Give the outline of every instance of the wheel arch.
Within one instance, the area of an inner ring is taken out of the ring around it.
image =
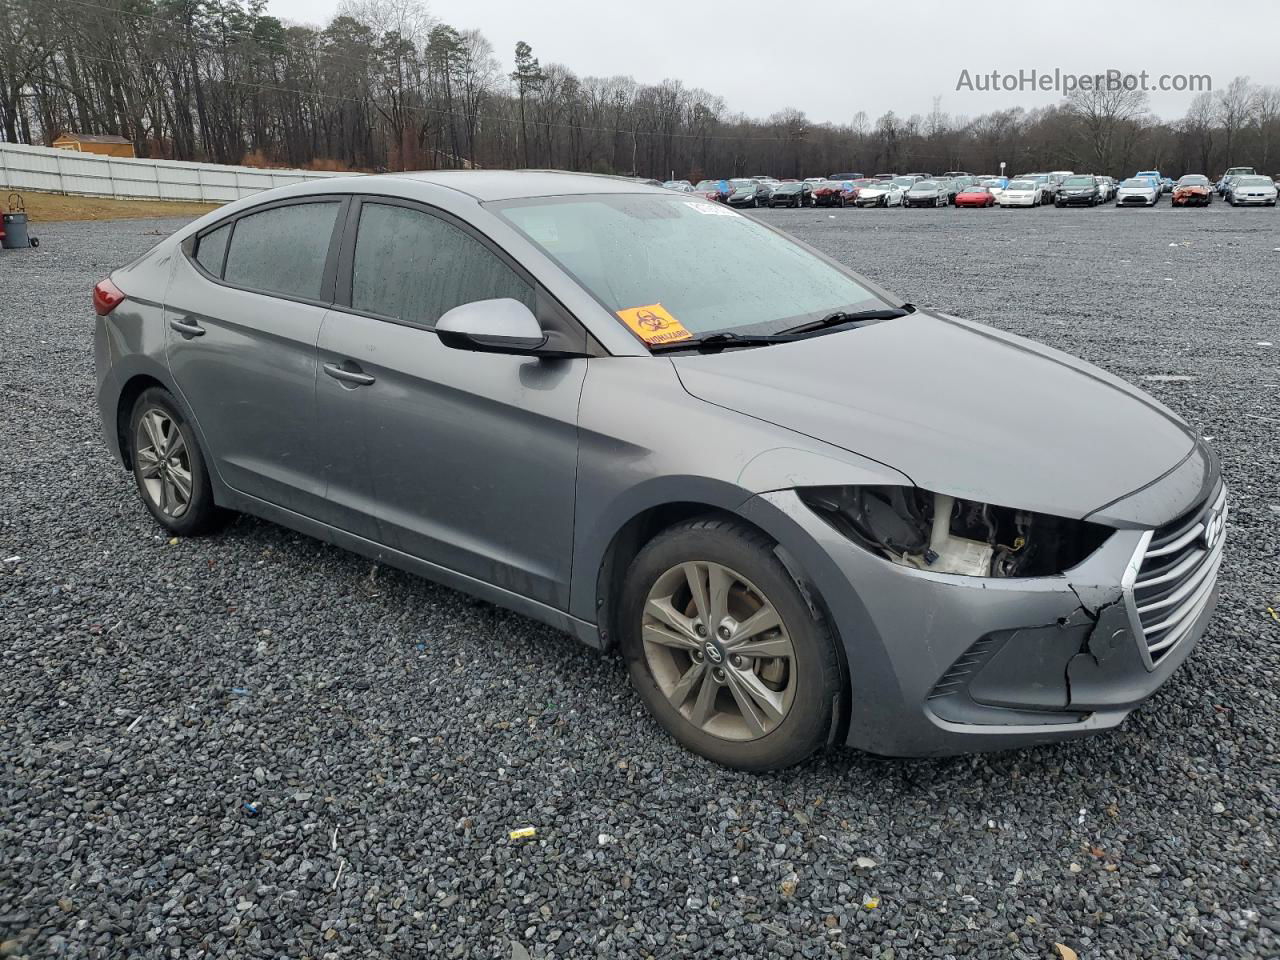
[[[813,615],[824,621],[834,642],[843,680],[839,702],[833,706],[831,728],[828,732],[827,744],[844,742],[850,721],[850,707],[847,652],[835,618],[801,560],[779,540],[778,535],[737,510],[699,500],[678,500],[649,506],[629,518],[615,533],[608,545],[599,565],[595,593],[597,622],[601,649],[607,652],[616,651],[618,635],[616,620],[618,604],[627,571],[644,547],[668,529],[696,518],[717,518],[728,520],[759,533],[772,544],[774,554],[793,580]]]
[[[121,374],[121,385],[116,395],[114,419],[111,425],[121,461],[126,470],[132,470],[132,442],[130,437],[129,422],[133,408],[139,396],[148,389],[157,388],[164,390],[172,399],[179,411],[194,431],[210,477],[216,504],[227,505],[230,496],[229,489],[221,478],[215,458],[201,426],[182,393],[167,375],[167,370],[151,361],[144,364],[132,365]],[[106,399],[99,408],[105,420],[109,407],[110,399]]]
[[[739,521],[755,529],[760,529],[724,505],[698,500],[677,500],[653,504],[635,513],[616,530],[605,548],[598,564],[593,565],[596,571],[594,595],[595,610],[602,648],[608,651],[615,649],[617,638],[615,618],[618,599],[626,572],[635,558],[646,545],[663,532],[678,524],[700,517],[718,517]]]
[[[115,428],[121,460],[126,470],[132,469],[132,442],[129,428],[131,415],[138,398],[148,389],[159,388],[173,394],[168,385],[149,373],[137,373],[130,377],[123,385],[118,396],[116,405]]]

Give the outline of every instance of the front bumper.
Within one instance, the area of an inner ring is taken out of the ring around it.
[[[1096,205],[1100,200],[1099,194],[1088,194],[1086,195],[1059,195],[1057,202],[1065,206],[1082,205]]]
[[[792,490],[755,496],[746,506],[748,518],[773,531],[816,592],[843,645],[851,692],[847,744],[872,753],[896,756],[934,756],[1026,746],[1080,737],[1116,726],[1171,675],[1201,636],[1216,604],[1217,586],[1180,641],[1152,665],[1134,615],[1133,583],[1147,538],[1142,530],[1118,530],[1091,557],[1067,573],[1053,577],[1002,580],[937,574],[890,563],[853,544],[806,507]]]

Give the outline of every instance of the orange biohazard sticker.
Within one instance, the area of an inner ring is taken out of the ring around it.
[[[655,345],[692,339],[693,335],[659,303],[619,310],[618,315],[646,344]]]

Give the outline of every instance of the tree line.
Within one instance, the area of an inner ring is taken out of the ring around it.
[[[1009,173],[1066,168],[1123,176],[1141,168],[1214,174],[1231,165],[1250,164],[1267,173],[1280,166],[1280,89],[1236,78],[1225,87],[1196,95],[1180,120],[1156,118],[1142,91],[1076,91],[1057,104],[1029,110],[1015,107],[966,118],[947,115],[937,97],[927,114],[855,113],[847,123],[816,123],[795,107],[762,119],[731,111],[721,97],[673,78],[651,85],[626,76],[579,76],[564,64],[542,64],[526,41],[501,59],[482,33],[441,23],[420,0],[345,0],[325,28],[286,24],[267,12],[265,0],[0,0],[0,140],[47,144],[63,132],[114,134],[131,139],[139,156],[333,169],[382,170],[471,167],[547,167],[667,179],[769,174],[789,178],[836,172],[995,172],[1004,160]]]

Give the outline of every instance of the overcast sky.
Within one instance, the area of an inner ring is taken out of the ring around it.
[[[1147,71],[1153,85],[1164,75],[1209,75],[1216,90],[1240,74],[1260,83],[1280,84],[1280,2],[1269,0],[1118,2],[1025,3],[974,5],[974,12],[961,12],[956,3],[926,0],[871,13],[846,2],[792,5],[776,0],[732,0],[715,12],[695,4],[662,0],[626,4],[597,0],[427,0],[432,15],[460,29],[480,28],[508,68],[516,41],[526,40],[542,63],[562,63],[581,75],[629,75],[644,83],[674,78],[722,96],[730,109],[760,118],[792,105],[816,121],[848,122],[861,109],[873,120],[889,108],[903,115],[928,113],[939,94],[943,112],[963,117],[1012,106],[1032,107],[1058,101],[1060,94],[1042,91],[990,92],[956,88],[966,70],[974,88],[992,71],[1091,74],[1114,69],[1131,75]],[[336,10],[340,0],[268,0],[268,12],[287,20],[323,25]],[[1193,92],[1151,92],[1152,110],[1168,119],[1183,115]]]

